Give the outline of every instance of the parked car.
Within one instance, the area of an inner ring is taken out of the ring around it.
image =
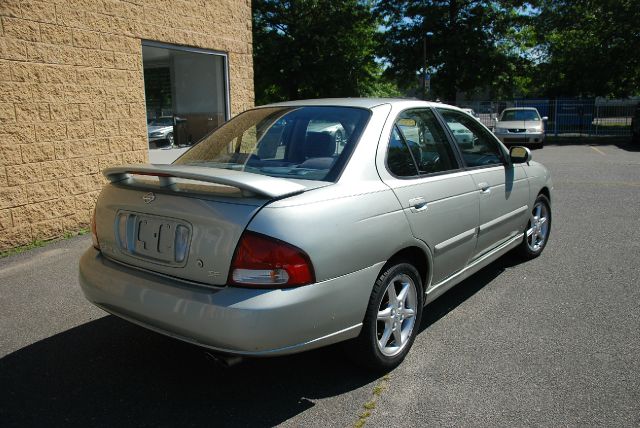
[[[149,143],[153,143],[157,146],[159,142],[164,143],[169,147],[174,147],[174,119],[170,116],[163,116],[149,121],[147,125],[148,131],[148,139]]]
[[[474,135],[468,128],[463,125],[459,123],[455,122],[450,124],[450,129],[454,136],[458,144],[467,147],[473,147],[474,143]]]
[[[635,108],[631,123],[632,137],[632,143],[636,144],[640,144],[640,105],[639,105]]]
[[[318,132],[325,133],[331,136],[339,150],[342,147],[346,144],[345,138],[346,132],[342,125],[337,121],[312,121],[307,128],[307,132]]]
[[[516,144],[521,144],[531,146],[543,147],[545,138],[545,121],[549,119],[546,117],[541,117],[537,109],[530,107],[518,107],[504,109],[500,116],[496,121],[494,133],[505,145]]]
[[[480,118],[478,114],[471,108],[468,108],[462,107],[461,110],[467,113],[478,120],[480,120]]]
[[[413,100],[367,99],[335,99],[287,102],[259,107],[242,113],[213,131],[170,165],[125,165],[104,170],[108,182],[98,197],[92,221],[93,246],[80,258],[79,282],[87,299],[102,309],[146,328],[223,353],[244,356],[277,356],[343,342],[349,356],[374,369],[390,369],[402,361],[417,335],[424,306],[458,283],[512,249],[529,259],[541,255],[550,237],[552,184],[547,168],[532,160],[528,149],[520,147],[505,148],[487,128],[456,107]],[[340,152],[330,134],[307,130],[313,122],[340,123],[346,141]],[[475,137],[473,148],[462,144],[445,128],[455,125],[466,127]]]

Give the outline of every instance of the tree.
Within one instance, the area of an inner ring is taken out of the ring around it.
[[[356,0],[253,0],[254,65],[256,100],[258,104],[276,101],[323,97],[343,97],[368,95],[390,89],[379,83],[379,66],[375,59],[377,22],[371,11],[371,6],[368,2]]]
[[[640,5],[637,0],[543,0],[536,24],[540,46],[543,53],[542,59],[536,68],[537,82],[544,94],[551,97],[566,96],[612,96],[621,97],[640,94]]]
[[[528,2],[514,0],[508,1],[474,0],[380,0],[375,9],[387,30],[383,36],[383,55],[389,63],[387,75],[393,78],[403,87],[408,89],[417,87],[417,74],[423,65],[423,45],[426,36],[428,69],[433,76],[434,92],[447,101],[455,103],[458,91],[470,92],[480,88],[490,88],[491,96],[512,95],[519,81],[516,76],[526,75],[528,63],[521,44],[522,34],[530,17],[523,6]],[[434,34],[427,38],[428,33]]]

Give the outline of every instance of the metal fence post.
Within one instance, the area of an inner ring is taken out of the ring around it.
[[[558,137],[558,100],[556,97],[555,101],[554,114],[554,136]]]
[[[600,105],[596,104],[596,108],[595,123],[596,127],[595,132],[596,137],[598,134],[599,124],[600,120],[599,115],[599,106]]]

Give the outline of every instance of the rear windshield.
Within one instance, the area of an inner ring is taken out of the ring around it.
[[[326,181],[335,181],[344,167],[370,116],[370,111],[358,108],[338,107],[285,107],[256,108],[240,114],[209,134],[173,163],[181,165],[191,165],[236,170],[271,176]]]
[[[501,121],[539,121],[540,117],[537,111],[533,110],[505,110],[502,114]]]

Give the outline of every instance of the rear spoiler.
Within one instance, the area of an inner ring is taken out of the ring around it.
[[[164,165],[140,164],[138,165],[130,165],[108,168],[103,171],[104,176],[112,183],[135,184],[134,175],[154,176],[159,178],[161,186],[166,187],[173,185],[176,178],[212,183],[235,187],[247,194],[271,198],[278,198],[295,195],[303,192],[308,189],[300,184],[285,179],[239,171],[204,167],[177,165]]]

